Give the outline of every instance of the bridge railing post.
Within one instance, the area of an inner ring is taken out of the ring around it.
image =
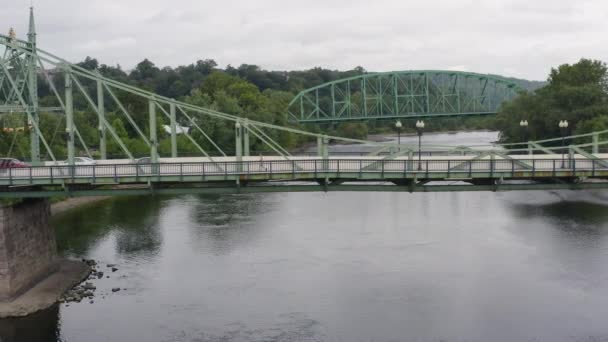
[[[495,161],[495,157],[493,153],[490,156],[490,178],[494,179],[494,173]]]
[[[450,178],[451,165],[451,161],[449,160],[448,159],[447,170],[447,178]]]
[[[272,179],[273,171],[273,167],[274,161],[270,161],[269,166],[269,179]],[[315,164],[316,166],[316,163]]]
[[[409,171],[413,170],[413,151],[410,149],[408,152],[408,169]]]

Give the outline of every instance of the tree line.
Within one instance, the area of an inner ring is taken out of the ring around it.
[[[214,60],[206,59],[184,66],[160,68],[146,58],[129,71],[125,70],[119,65],[113,66],[99,63],[95,58],[88,57],[77,65],[86,69],[99,71],[103,76],[192,104],[251,119],[283,126],[293,125],[287,118],[287,106],[295,94],[304,89],[335,80],[360,75],[367,71],[361,67],[341,71],[318,68],[301,71],[267,71],[255,65],[244,64],[238,67],[220,68]],[[547,92],[554,93],[556,86],[552,83],[568,84],[570,78],[577,79],[578,72],[591,72],[582,67],[567,66],[577,69],[573,71],[564,71],[561,67],[551,75],[546,86],[520,95],[513,102],[504,105],[497,117],[480,117],[427,120],[427,130],[500,129],[502,141],[516,141],[518,117],[525,117],[520,113],[545,113],[551,108],[546,102]],[[0,155],[29,159],[29,129],[23,115],[4,115],[1,120]],[[371,121],[301,126],[305,130],[347,137],[364,139],[370,134],[395,132],[394,121]],[[132,153],[138,156],[148,155],[149,150],[135,128],[131,126],[110,98],[106,98],[107,119]],[[86,145],[92,147],[98,146],[99,136],[97,114],[92,110],[87,110],[88,102],[76,91],[74,95],[75,113],[75,122]],[[40,129],[49,142],[54,153],[59,158],[66,158],[65,120],[63,115],[52,113],[41,113]],[[234,149],[233,124],[224,121],[193,115],[195,120],[212,139],[229,153]],[[126,105],[137,126],[147,134],[148,124],[147,100],[128,93],[116,92],[117,97]],[[307,143],[306,138],[288,132],[267,132],[285,148],[292,149]],[[576,128],[587,129],[602,126],[608,121],[605,117],[595,118],[598,110],[590,107],[584,110],[585,119],[596,118],[578,126],[578,120],[572,120]],[[162,115],[158,115],[159,152],[165,156],[170,155],[170,138],[161,126],[169,121]],[[41,106],[57,106],[52,90],[40,74],[39,94]],[[555,129],[547,130],[539,123],[544,119],[529,119],[531,136],[537,138],[554,133]],[[197,154],[199,149],[188,139],[180,135],[178,139],[178,150],[183,154]],[[108,153],[113,157],[123,156],[119,145],[108,134]],[[204,149],[213,153],[214,148],[198,131],[192,131],[192,136]],[[573,96],[579,101],[586,101],[581,94],[560,86],[560,95],[550,95],[556,98]],[[96,83],[82,79],[82,84],[89,94],[96,94]],[[512,79],[526,89],[538,88],[541,83]],[[64,81],[63,75],[56,73],[52,77],[61,94]],[[258,151],[269,149],[253,138],[251,150]],[[404,132],[414,131],[413,122],[404,122]],[[556,107],[564,103],[574,109],[571,101],[554,102]],[[588,61],[591,69],[597,68],[598,62]],[[181,118],[180,125],[191,126],[189,122]],[[605,66],[599,62],[600,69],[605,75]],[[78,154],[82,155],[84,151],[79,147]]]
[[[567,135],[588,133],[608,129],[608,69],[603,61],[583,59],[573,64],[563,64],[551,70],[545,85],[535,90],[523,92],[513,100],[503,105],[496,118],[495,125],[496,129],[500,131],[500,141],[507,143],[519,142],[524,139],[537,140],[559,137],[562,133],[559,126],[559,121],[568,120],[569,128],[563,133]],[[522,120],[528,121],[528,128],[519,126]]]

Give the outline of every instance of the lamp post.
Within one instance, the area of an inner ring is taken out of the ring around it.
[[[521,120],[520,122],[520,126],[522,129],[522,143],[526,143],[528,139],[528,121],[526,120]],[[523,147],[526,148],[526,146]],[[524,153],[525,155],[525,150]]]
[[[400,134],[402,126],[402,124],[400,120],[397,120],[395,124],[396,130],[397,128],[398,140],[398,145],[400,145]],[[400,146],[399,149],[400,151]]]
[[[562,168],[565,168],[565,136],[569,125],[567,120],[560,120],[559,125],[560,130],[562,138]]]
[[[418,164],[418,170],[422,170],[421,157],[421,139],[425,125],[424,121],[420,120],[416,122],[416,128],[418,136],[419,143],[418,146],[418,155],[419,159]]]

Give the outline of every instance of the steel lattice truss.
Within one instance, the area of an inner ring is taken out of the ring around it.
[[[110,140],[116,142],[126,159],[134,160],[134,156],[107,118],[108,108],[113,108],[113,114],[128,123],[149,151],[150,163],[159,163],[157,128],[158,116],[170,123],[171,158],[178,158],[177,126],[188,125],[197,135],[181,131],[209,163],[225,163],[227,158],[238,163],[250,154],[250,139],[266,147],[278,160],[293,161],[289,150],[272,138],[281,132],[306,136],[317,142],[316,158],[329,159],[329,141],[365,144],[376,147],[369,155],[385,161],[406,156],[411,160],[418,147],[392,143],[368,141],[325,135],[252,120],[175,100],[102,76],[99,72],[88,70],[37,48],[33,15],[31,11],[28,40],[17,39],[14,34],[0,35],[0,47],[4,47],[0,62],[0,115],[17,114],[27,118],[32,161],[35,166],[42,165],[41,145],[51,162],[57,161],[50,145],[51,137],[42,135],[40,113],[53,113],[64,116],[68,163],[73,166],[79,144],[81,152],[91,156],[90,150],[82,138],[73,118],[76,111],[96,113],[99,136],[97,148],[102,160],[108,159],[107,145]],[[362,75],[321,85],[299,93],[290,104],[290,116],[302,122],[315,122],[345,120],[432,117],[454,115],[494,114],[500,104],[514,96],[518,90],[516,85],[504,79],[478,74],[448,71],[409,71]],[[556,139],[507,145],[479,146],[425,146],[425,151],[450,155],[472,154],[484,157],[490,150],[505,156],[509,153],[556,153],[555,149],[542,145],[555,145]],[[566,138],[571,142],[587,140],[591,142],[568,146],[569,151],[593,160],[601,147],[608,145],[608,130]],[[217,120],[234,126],[234,141],[227,146],[222,146],[205,131],[205,120]],[[131,105],[136,102],[145,103],[148,125],[140,128],[134,120]],[[38,106],[38,79],[46,83],[54,97],[54,103],[45,102],[45,106]],[[74,101],[76,94],[81,101],[79,107]]]
[[[47,137],[43,136],[40,126],[39,113],[44,112],[56,112],[60,115],[65,115],[65,130],[67,145],[68,163],[73,165],[78,143],[86,154],[91,155],[74,122],[74,111],[92,111],[98,115],[99,145],[95,147],[100,151],[101,159],[107,159],[107,144],[109,139],[113,139],[120,147],[125,157],[134,159],[133,154],[106,118],[107,108],[111,106],[127,122],[149,149],[152,163],[158,161],[157,117],[161,116],[171,123],[171,157],[178,157],[176,133],[179,122],[187,125],[206,141],[197,141],[189,132],[182,132],[198,150],[202,156],[208,157],[213,161],[215,157],[224,157],[231,155],[238,157],[250,155],[250,138],[261,143],[278,156],[287,157],[291,154],[271,137],[274,130],[305,135],[317,140],[320,154],[328,148],[323,149],[331,139],[349,142],[364,142],[360,140],[327,136],[251,120],[178,101],[123,83],[104,77],[100,73],[80,67],[36,47],[36,34],[31,11],[28,40],[21,40],[12,35],[6,36],[0,34],[0,46],[6,48],[0,60],[0,113],[23,113],[27,118],[31,140],[31,159],[33,163],[41,162],[40,144],[51,160],[57,161]],[[235,139],[231,146],[221,146],[206,133],[201,122],[196,118],[212,118],[229,122],[234,125]],[[131,101],[147,101],[149,127],[139,127],[133,118],[130,102],[120,101],[127,98]],[[54,106],[39,107],[37,93],[39,77],[48,85],[54,95]],[[77,108],[74,99],[77,94],[86,103],[86,107]],[[212,150],[204,150],[203,146],[212,146]]]
[[[517,85],[503,78],[473,73],[450,71],[400,71],[402,72],[370,73],[326,83],[300,92],[289,105],[289,113],[291,118],[299,122],[309,122],[313,123],[338,121],[434,117],[495,114],[502,103],[513,98],[520,89]]]

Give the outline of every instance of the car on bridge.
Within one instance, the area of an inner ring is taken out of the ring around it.
[[[0,170],[5,170],[18,168],[25,167],[30,167],[30,165],[17,159],[13,158],[0,158]]]
[[[96,165],[96,161],[94,159],[86,157],[75,157],[74,160],[74,164],[77,165]],[[60,165],[67,165],[69,164],[67,160],[59,162]]]
[[[29,164],[18,160],[14,158],[0,158],[0,172],[7,172],[9,168],[10,169],[15,168],[23,168],[30,167],[30,165]]]

